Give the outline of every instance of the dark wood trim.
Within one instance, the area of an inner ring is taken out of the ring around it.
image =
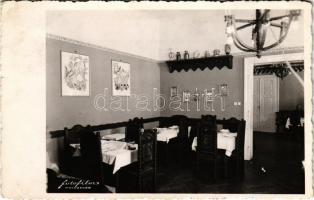
[[[106,124],[91,126],[91,128],[93,131],[97,131],[111,129],[123,127],[127,126],[128,121],[123,121],[125,122],[121,122]],[[64,135],[64,130],[57,130],[55,131],[50,131],[51,138],[56,138],[65,136]],[[144,123],[159,122],[159,120],[163,117],[152,117],[154,118],[149,118],[143,119],[143,121]]]
[[[51,131],[49,132],[51,136],[51,138],[56,138],[65,136],[64,135],[64,130],[57,130],[55,131]]]
[[[122,122],[118,122],[114,123],[106,124],[91,126],[91,129],[94,131],[98,131],[111,129],[123,127],[126,127],[128,122],[126,121]],[[65,136],[64,135],[64,130],[58,130],[54,131],[50,131],[50,134],[51,138],[56,138]],[[160,120],[167,118],[168,117],[151,117],[153,118],[149,118],[143,119],[143,123],[160,122]],[[193,125],[193,124],[197,123],[200,118],[188,118],[189,120],[189,125]],[[217,124],[223,124],[224,120],[216,119]]]
[[[201,119],[199,118],[188,118],[190,122],[188,123],[192,124],[197,122]],[[219,124],[223,124],[224,122],[224,120],[218,119],[216,119],[216,123]]]

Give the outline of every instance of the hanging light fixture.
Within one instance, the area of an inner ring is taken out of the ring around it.
[[[243,51],[250,52],[256,52],[256,55],[259,59],[261,56],[261,52],[268,50],[277,46],[283,42],[287,35],[292,21],[297,20],[299,15],[301,14],[301,10],[291,10],[287,13],[289,14],[273,17],[270,16],[270,10],[268,9],[263,10],[257,9],[255,15],[256,15],[255,19],[235,19],[234,15],[225,15],[226,29],[226,33],[228,37],[227,42],[230,43],[234,43],[236,47]],[[252,39],[251,44],[247,44],[242,41],[237,32],[241,30],[253,26],[252,33]],[[273,27],[279,29],[279,36],[277,40],[271,44],[265,45],[266,36],[267,34],[267,30]],[[236,26],[237,23],[242,23],[244,25]]]

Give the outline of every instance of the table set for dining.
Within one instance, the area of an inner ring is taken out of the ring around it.
[[[136,144],[127,143],[122,141],[106,140],[101,140],[101,144],[102,158],[103,162],[110,165],[113,165],[113,174],[115,174],[119,169],[132,163],[136,161],[137,161],[137,153],[138,145]]]
[[[123,141],[125,138],[125,134],[118,133],[114,134],[111,134],[103,136],[101,141],[102,157],[104,163],[111,165],[113,165],[113,174],[115,174],[119,169],[132,163],[137,161],[137,153],[138,145],[133,142],[128,143]],[[178,136],[179,130],[179,126],[173,126],[166,128],[155,128],[157,131],[157,141],[168,143],[172,139]]]
[[[170,140],[177,137],[179,132],[179,127],[177,126],[170,126],[172,127],[164,128],[156,128],[157,132],[157,141],[164,142],[168,143]]]
[[[286,129],[290,129],[290,128],[292,125],[290,117],[288,117],[286,121],[285,126]],[[300,117],[300,119],[298,125],[300,127],[304,127],[304,117]]]
[[[120,140],[124,140],[124,133],[118,133],[106,135],[102,137],[101,143],[103,162],[110,165],[113,165],[113,174],[115,174],[119,169],[132,163],[133,162],[137,161],[137,144],[128,143]],[[232,133],[227,129],[223,129],[217,132],[217,149],[225,149],[225,155],[230,157],[235,147],[237,133]],[[157,128],[157,141],[162,142],[168,143],[172,139],[177,137],[179,132],[179,126],[172,126],[167,128]],[[197,137],[194,137],[191,148],[194,151],[196,151],[197,143]],[[135,149],[130,149],[132,147]]]
[[[234,171],[229,168],[238,169],[242,169],[243,152],[244,132],[245,122],[234,119],[224,119],[215,121],[210,125],[210,119],[200,118],[189,118],[180,116],[160,117],[158,127],[150,129],[144,129],[143,124],[143,119],[139,118],[135,118],[124,124],[125,128],[125,132],[117,132],[113,129],[114,133],[108,133],[110,128],[103,127],[84,127],[77,125],[70,129],[66,129],[65,140],[65,167],[64,172],[76,177],[87,177],[91,179],[100,180],[104,185],[108,185],[115,188],[119,192],[126,191],[129,186],[128,183],[130,174],[141,176],[139,173],[142,169],[143,158],[151,162],[153,166],[149,177],[155,182],[158,170],[162,170],[171,167],[193,167],[196,171],[200,171],[198,166],[207,167],[207,161],[199,165],[201,157],[210,160],[210,154],[204,154],[209,149],[221,149],[218,157],[224,159],[223,169],[228,171],[226,178]],[[87,170],[91,165],[93,170]],[[215,174],[216,170],[210,170]],[[95,173],[89,172],[90,171],[95,171]],[[139,187],[141,183],[137,183]],[[204,145],[210,146],[209,148]]]
[[[113,166],[113,170],[112,173],[114,174],[119,171],[119,169],[139,160],[137,157],[138,145],[133,142],[128,143],[124,141],[125,137],[124,133],[105,134],[101,139],[101,143],[102,161],[107,164]],[[217,132],[217,148],[226,150],[225,152],[226,156],[231,156],[232,152],[235,148],[235,139],[238,133],[230,133],[228,129],[224,129]],[[171,126],[169,127],[159,128],[155,128],[157,131],[157,141],[162,142],[166,144],[172,139],[177,138],[179,131],[179,126]],[[80,156],[79,144],[71,144],[75,149],[73,156]],[[192,151],[196,151],[197,143],[197,137],[194,137],[191,147]],[[191,129],[189,126],[189,130]]]
[[[115,133],[117,134],[112,134],[106,135],[101,138],[101,145],[102,161],[107,164],[109,165],[113,165],[113,174],[115,174],[119,169],[132,163],[133,162],[137,161],[137,154],[138,144],[124,142],[124,133]],[[75,149],[73,153],[73,157],[77,157],[81,156],[80,144],[70,144],[71,147]]]
[[[237,133],[233,133],[231,132],[227,129],[223,129],[217,132],[217,148],[220,149],[224,149],[225,151],[225,155],[229,157],[232,155],[232,151],[235,149],[236,145],[235,146],[236,142]],[[192,144],[192,150],[195,151],[196,151],[197,143],[197,137],[194,137]]]
[[[125,137],[125,133],[116,133],[104,135],[101,139],[101,143],[102,161],[107,164],[113,166],[113,175],[120,169],[125,166],[129,165],[132,163],[137,161],[137,153],[138,145],[133,142],[128,143],[124,141]],[[168,143],[172,139],[177,137],[179,132],[179,126],[173,126],[166,128],[157,128],[157,141]],[[73,156],[80,156],[79,144],[70,144],[75,150]]]
[[[123,141],[109,140],[103,140],[101,142],[103,162],[110,165],[113,165],[113,174],[115,174],[119,169],[132,163],[137,161],[137,144],[128,143]],[[237,133],[232,133],[227,129],[223,129],[217,132],[217,148],[225,150],[225,155],[229,157],[231,156],[233,151],[236,147],[236,141]],[[157,128],[157,141],[162,142],[168,143],[172,139],[177,137],[179,132],[179,126],[173,126],[166,128]],[[191,147],[192,151],[196,151],[197,143],[197,137],[194,137]],[[104,137],[103,138],[115,138],[115,134],[111,134]],[[120,134],[117,134],[118,138],[124,139]],[[135,149],[130,150],[130,145]]]

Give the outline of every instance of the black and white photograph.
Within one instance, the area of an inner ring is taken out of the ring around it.
[[[50,160],[47,167],[48,179],[48,192],[93,192],[136,193],[239,193],[304,194],[304,170],[303,166],[304,154],[304,96],[303,19],[302,10],[251,9],[247,10],[172,10],[144,11],[140,10],[122,11],[47,11],[47,126],[52,137],[47,145],[47,153]],[[77,51],[89,56],[91,76],[91,97],[77,99],[60,96],[59,83],[60,76],[59,57],[60,51]],[[132,85],[130,97],[114,98],[111,94],[110,80],[113,79],[112,94],[119,90],[124,91],[122,82],[129,77]],[[170,99],[174,93],[173,84],[183,90],[182,99]],[[131,64],[126,73],[120,62],[112,61],[112,75],[110,71],[112,59],[123,60]],[[207,102],[204,96],[206,90],[213,90],[213,101]],[[198,50],[203,56],[196,58],[188,56]],[[212,56],[205,57],[205,50],[213,51]],[[79,26],[81,31],[72,31]],[[54,140],[60,141],[57,146]]]
[[[218,198],[230,195],[251,195],[245,197],[255,197],[259,195],[302,198],[312,194],[312,106],[311,59],[312,43],[310,30],[311,12],[310,4],[305,2],[298,4],[267,4],[263,6],[256,4],[241,8],[238,3],[215,7],[205,4],[194,8],[173,2],[168,5],[164,1],[164,6],[157,7],[149,6],[136,7],[136,3],[108,9],[88,7],[68,6],[62,9],[56,6],[45,7],[41,35],[44,39],[44,59],[41,63],[42,77],[34,75],[31,84],[25,83],[24,87],[41,93],[40,104],[36,104],[44,113],[37,113],[42,125],[33,131],[40,132],[42,148],[30,147],[44,157],[44,165],[30,171],[42,170],[44,182],[40,186],[43,195],[82,195],[91,193],[97,197],[128,197],[123,194],[147,195],[151,198],[158,197],[153,195],[171,195],[167,198],[181,198],[192,195],[214,195]],[[2,87],[13,96],[19,91],[7,86]],[[6,16],[13,15],[7,6]],[[8,106],[6,113],[16,110]],[[30,137],[33,130],[25,129]],[[27,111],[19,114],[27,118]],[[36,120],[29,115],[30,122]],[[14,130],[9,123],[8,130]],[[21,69],[27,75],[27,69]],[[39,79],[42,84],[36,84]],[[26,158],[19,161],[26,162]]]

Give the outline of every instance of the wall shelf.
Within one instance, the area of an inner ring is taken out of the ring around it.
[[[183,71],[181,70],[187,71],[191,69],[194,71],[197,69],[201,69],[202,71],[207,68],[211,70],[216,67],[221,70],[224,66],[225,67],[229,69],[232,69],[232,65],[233,57],[232,55],[223,55],[219,56],[215,56],[203,58],[187,59],[169,61],[165,61],[169,69],[170,74],[174,71],[179,71],[177,72]]]

